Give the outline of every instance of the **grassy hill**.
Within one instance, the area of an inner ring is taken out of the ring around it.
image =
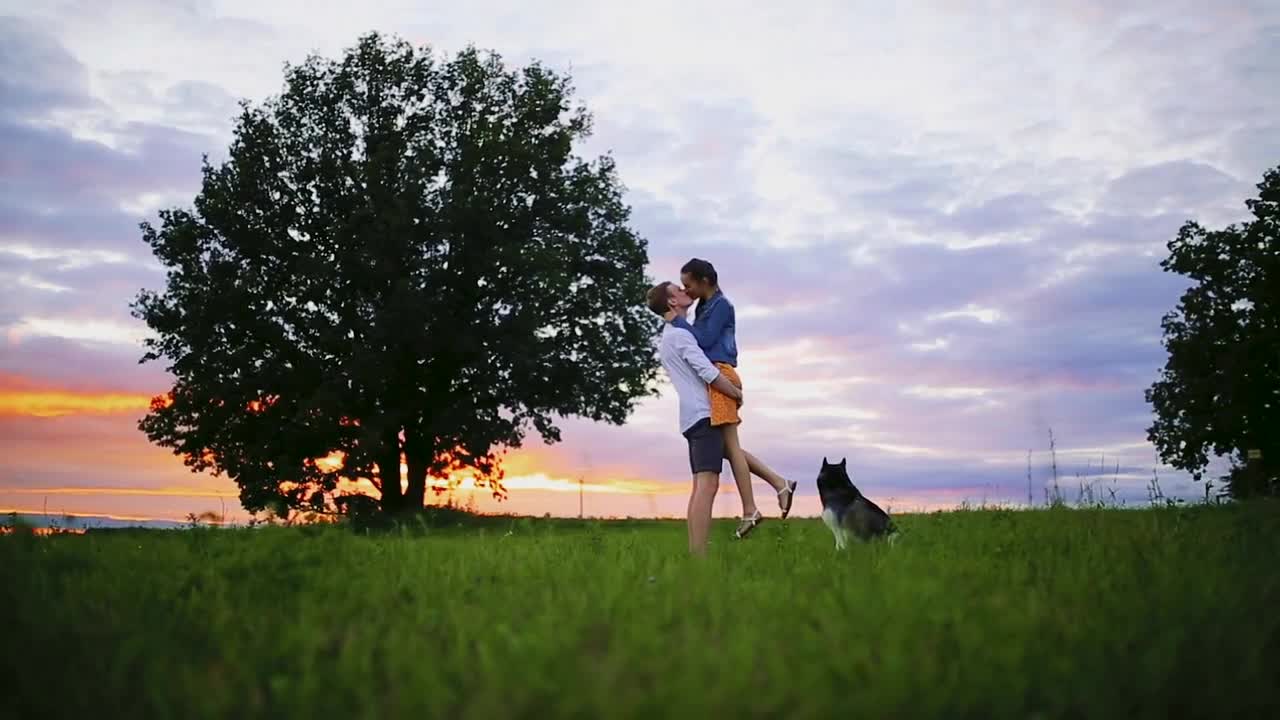
[[[1,704],[6,716],[231,717],[599,717],[624,718],[685,717],[1275,717],[1280,710],[1280,506],[1261,504],[1127,510],[970,511],[899,517],[901,541],[834,551],[830,533],[817,520],[770,521],[746,541],[731,540],[731,522],[718,523],[707,560],[687,559],[683,524],[663,521],[594,522],[524,519],[362,536],[340,526],[216,530],[103,532],[42,538],[21,533],[0,537],[1,601],[7,621]]]

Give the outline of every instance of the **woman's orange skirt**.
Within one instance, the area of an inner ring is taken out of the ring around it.
[[[737,401],[712,386],[708,386],[711,416],[710,421],[711,426],[717,426],[729,424],[739,424],[741,420]],[[738,388],[742,390],[742,382],[735,368],[725,363],[714,363],[723,375]]]

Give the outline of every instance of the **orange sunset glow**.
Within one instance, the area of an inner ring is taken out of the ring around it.
[[[55,463],[88,482],[24,487],[19,472],[0,478],[0,505],[5,512],[50,513],[72,516],[98,516],[137,521],[153,519],[177,520],[211,510],[225,513],[231,521],[248,518],[238,504],[238,489],[229,478],[191,474],[170,451],[150,445],[133,424],[149,407],[166,403],[168,395],[84,390],[55,386],[8,374],[0,380],[0,423],[33,423],[40,432],[23,445],[21,467],[32,468]],[[675,517],[682,511],[684,487],[677,484],[632,478],[566,477],[549,470],[539,452],[514,452],[504,460],[504,486],[510,494],[506,502],[495,501],[487,488],[477,487],[473,474],[464,470],[436,480],[436,485],[453,485],[433,495],[440,501],[464,503],[486,512],[574,515],[580,506],[594,516],[654,515]],[[338,482],[338,492],[358,492],[377,497],[378,491],[368,479],[343,479]],[[93,484],[107,466],[127,472],[134,483]],[[315,461],[320,470],[333,471],[342,467],[342,453],[336,451]],[[399,472],[405,477],[408,468],[402,461]]]
[[[0,386],[0,425],[6,430],[9,464],[0,480],[0,507],[9,512],[98,516],[135,521],[184,519],[207,512],[234,522],[246,521],[250,516],[239,506],[237,485],[228,478],[190,472],[170,451],[151,445],[136,427],[136,421],[152,403],[163,403],[168,395],[71,389],[8,374]],[[488,488],[478,488],[471,473],[463,470],[435,482],[452,481],[454,487],[427,494],[436,502],[453,502],[491,513],[604,517],[683,517],[688,492],[677,451],[670,472],[661,477],[645,477],[623,464],[594,463],[589,467],[568,461],[552,447],[536,442],[503,458],[505,501],[495,500]],[[886,505],[897,510],[927,511],[981,500],[991,488],[972,486],[925,493],[903,491],[883,498]],[[715,507],[716,516],[732,517],[740,511],[731,475],[725,473]],[[792,511],[795,516],[814,516],[821,511],[816,496],[800,494]],[[358,492],[376,497],[379,493],[370,481],[341,479],[338,492]],[[342,455],[336,451],[315,461],[320,470],[333,471],[341,467]],[[49,482],[30,484],[27,479],[51,467],[58,469]],[[756,483],[757,500],[767,509],[773,500],[768,488]],[[406,477],[408,468],[401,462],[400,475]]]
[[[0,416],[55,417],[80,414],[101,415],[145,410],[151,402],[151,396],[119,392],[98,392],[76,391],[58,388],[42,387],[34,383],[12,375],[0,376]]]

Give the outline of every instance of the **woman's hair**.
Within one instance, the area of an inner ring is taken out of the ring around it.
[[[684,264],[680,272],[689,274],[695,279],[708,282],[712,285],[718,285],[718,275],[713,265],[709,261],[697,258],[693,258]]]

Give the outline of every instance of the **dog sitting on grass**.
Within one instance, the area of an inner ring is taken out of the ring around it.
[[[863,542],[878,537],[886,537],[891,543],[896,539],[897,530],[888,514],[862,494],[853,484],[847,472],[845,457],[837,464],[830,464],[825,457],[816,482],[823,508],[822,518],[834,535],[837,550],[843,550],[851,536]]]

